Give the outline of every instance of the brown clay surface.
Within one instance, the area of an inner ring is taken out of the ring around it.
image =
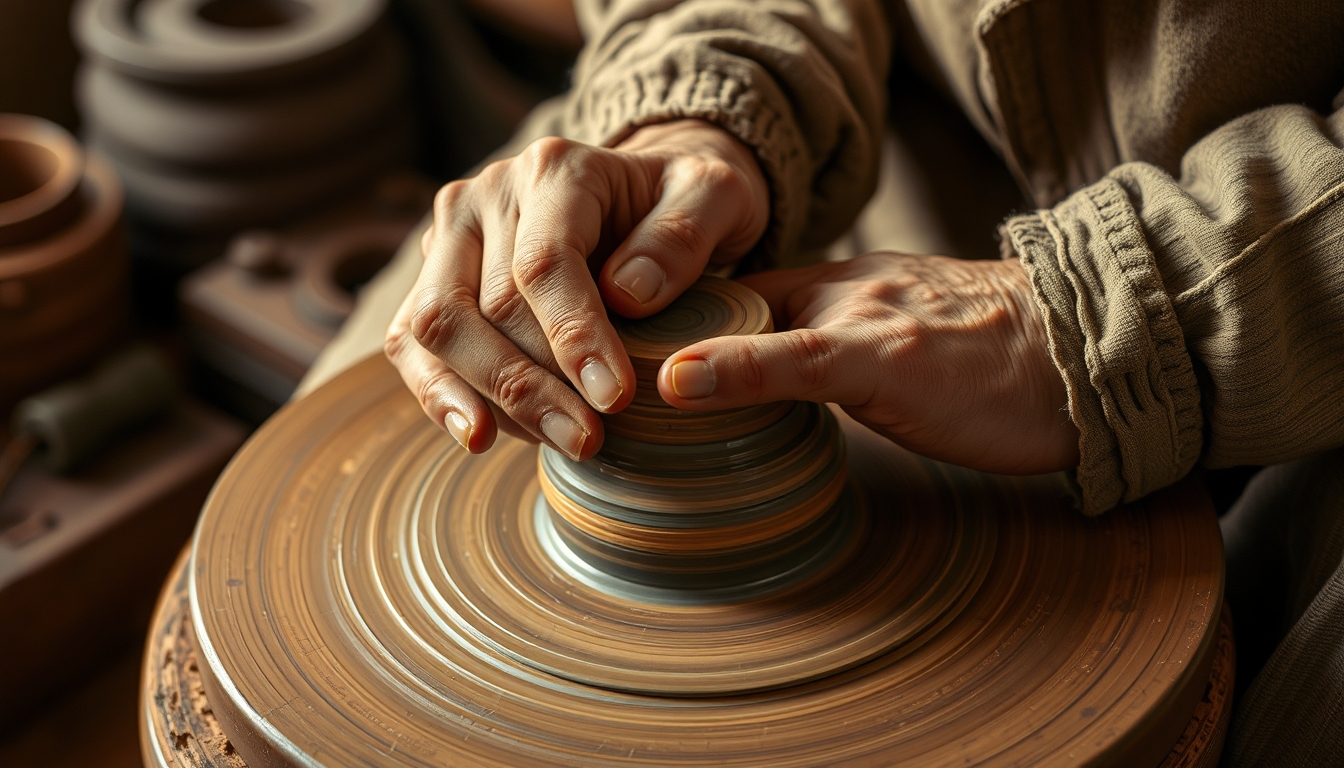
[[[139,721],[145,768],[245,768],[243,761],[215,717],[204,688],[195,647],[190,636],[190,606],[187,573],[189,549],[179,559],[163,590],[147,641],[141,678]],[[1230,718],[1235,666],[1235,650],[1230,616],[1225,606],[1218,627],[1210,679],[1190,721],[1160,768],[1206,768],[1217,764]]]
[[[698,597],[618,587],[557,556],[544,527],[553,519],[538,502],[537,448],[504,438],[486,455],[470,456],[428,422],[391,367],[380,358],[364,362],[271,420],[239,454],[207,503],[194,543],[190,603],[203,681],[213,711],[247,764],[519,765],[632,764],[772,765],[905,764],[1157,765],[1167,756],[1207,688],[1222,588],[1221,544],[1213,512],[1199,486],[1189,481],[1096,520],[1076,514],[1056,478],[995,478],[914,457],[842,417],[852,529],[823,568],[761,595]]]

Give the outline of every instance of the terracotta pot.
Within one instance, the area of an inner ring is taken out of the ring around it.
[[[109,67],[94,66],[81,69],[77,82],[78,101],[84,118],[96,128],[100,143],[120,157],[132,155],[165,164],[216,169],[253,168],[279,162],[291,163],[326,154],[386,121],[404,97],[406,57],[389,32],[378,34],[366,55],[328,74],[278,88],[250,89],[245,93],[222,93],[171,88],[131,77]]]
[[[0,410],[5,411],[19,398],[75,370],[100,352],[122,329],[126,305],[126,251],[119,223],[123,206],[122,189],[110,167],[96,156],[88,156],[65,130],[40,118],[0,114],[0,361]]]
[[[183,85],[239,85],[301,77],[321,70],[358,49],[385,8],[386,0],[82,0],[73,15],[74,34],[88,59],[143,80]]]

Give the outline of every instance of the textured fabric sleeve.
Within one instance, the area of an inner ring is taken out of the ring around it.
[[[1276,463],[1344,444],[1344,149],[1344,109],[1327,118],[1302,106],[1278,106],[1254,112],[1218,128],[1184,155],[1179,180],[1148,163],[1127,163],[1050,209],[1009,219],[1004,228],[1004,244],[1023,259],[1045,318],[1052,354],[1067,383],[1071,417],[1079,428],[1081,460],[1077,475],[1085,511],[1096,514],[1182,478],[1202,455],[1209,467]]]
[[[795,254],[829,243],[848,227],[875,186],[883,124],[890,39],[887,21],[878,0],[688,0],[580,0],[576,8],[588,43],[578,62],[564,123],[564,135],[595,145],[612,146],[642,125],[682,118],[699,118],[717,124],[753,148],[771,187],[773,217],[761,249],[778,264],[789,264]]]

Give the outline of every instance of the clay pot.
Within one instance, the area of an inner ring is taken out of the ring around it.
[[[69,134],[53,123],[30,116],[0,114],[0,361],[0,412],[5,412],[19,398],[73,371],[100,353],[122,328],[126,305],[126,251],[119,223],[123,205],[122,189],[110,167],[96,156],[88,156]]]
[[[127,187],[128,207],[138,222],[194,233],[223,233],[254,226],[279,224],[316,205],[336,197],[407,157],[413,141],[405,95],[407,64],[399,42],[379,22],[386,0],[84,0],[75,11],[74,30],[89,60],[76,87],[92,144],[113,160]]]

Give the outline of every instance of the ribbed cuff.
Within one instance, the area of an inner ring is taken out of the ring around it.
[[[1052,209],[1010,218],[1001,229],[1005,248],[1011,247],[1026,268],[1045,323],[1051,354],[1066,383],[1070,416],[1080,432],[1080,464],[1075,474],[1085,514],[1098,514],[1170,484],[1187,474],[1198,458],[1203,441],[1199,390],[1182,332],[1135,211],[1121,186],[1108,178],[1076,193]]]

